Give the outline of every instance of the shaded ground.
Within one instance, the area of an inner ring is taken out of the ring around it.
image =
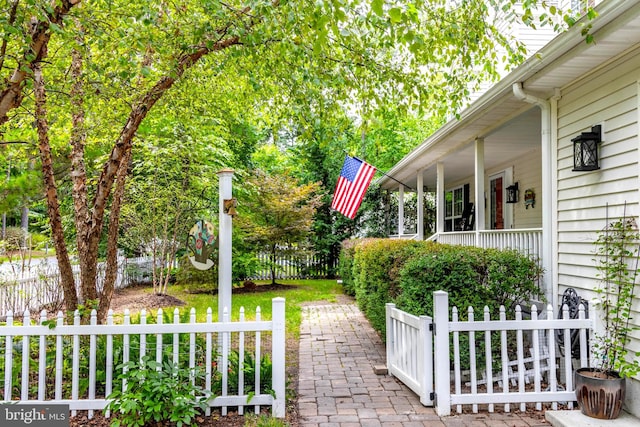
[[[114,313],[122,313],[126,308],[132,313],[141,311],[142,309],[151,310],[169,307],[184,306],[185,302],[175,297],[168,295],[156,295],[149,292],[149,286],[133,286],[115,292],[111,304]],[[298,378],[298,339],[287,338],[287,356],[286,367],[288,379],[287,386],[291,391],[287,401],[287,407],[286,420],[291,426],[295,427],[299,426],[298,419],[297,390]],[[247,419],[230,410],[228,415],[223,417],[217,412],[213,412],[210,417],[202,416],[196,418],[195,426],[202,427],[236,427],[243,426]],[[78,411],[78,416],[70,418],[70,427],[109,427],[111,419],[105,418],[99,411],[95,412],[92,419],[88,419],[86,411]],[[252,292],[265,292],[271,290],[285,290],[293,288],[293,285],[260,285],[254,288],[250,287],[244,288],[234,288],[234,294]]]

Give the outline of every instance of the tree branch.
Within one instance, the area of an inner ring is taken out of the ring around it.
[[[72,7],[79,3],[82,0],[60,0],[57,4],[52,13],[44,20],[35,22],[32,28],[30,36],[31,40],[30,44],[23,53],[22,59],[18,63],[10,77],[6,79],[6,86],[0,90],[0,125],[4,123],[8,120],[8,112],[21,104],[24,97],[24,91],[26,84],[28,74],[24,68],[26,67],[33,71],[36,64],[40,63],[47,55],[47,48],[51,33],[51,24],[62,25],[63,18],[68,14]]]

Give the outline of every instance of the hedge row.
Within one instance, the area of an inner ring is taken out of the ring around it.
[[[500,305],[504,305],[508,312],[518,304],[543,297],[537,284],[541,271],[536,261],[513,250],[502,250],[440,244],[433,242],[390,239],[363,239],[344,242],[340,257],[339,270],[345,292],[356,297],[357,303],[374,328],[384,337],[385,331],[385,304],[392,301],[401,309],[415,315],[433,315],[433,292],[437,290],[448,291],[450,304],[459,308],[461,319],[466,319],[467,307],[472,306],[477,311],[488,305],[492,315],[497,317]]]

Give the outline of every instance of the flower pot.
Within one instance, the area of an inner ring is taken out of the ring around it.
[[[593,418],[604,419],[616,419],[619,415],[625,398],[626,388],[625,378],[620,378],[617,372],[610,371],[606,373],[590,368],[580,368],[575,371],[575,385],[576,399],[582,413]]]

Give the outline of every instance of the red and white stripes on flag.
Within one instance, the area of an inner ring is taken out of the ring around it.
[[[336,210],[352,220],[354,218],[362,201],[370,183],[376,171],[376,168],[361,160],[347,155],[344,162],[335,190],[331,208]]]

